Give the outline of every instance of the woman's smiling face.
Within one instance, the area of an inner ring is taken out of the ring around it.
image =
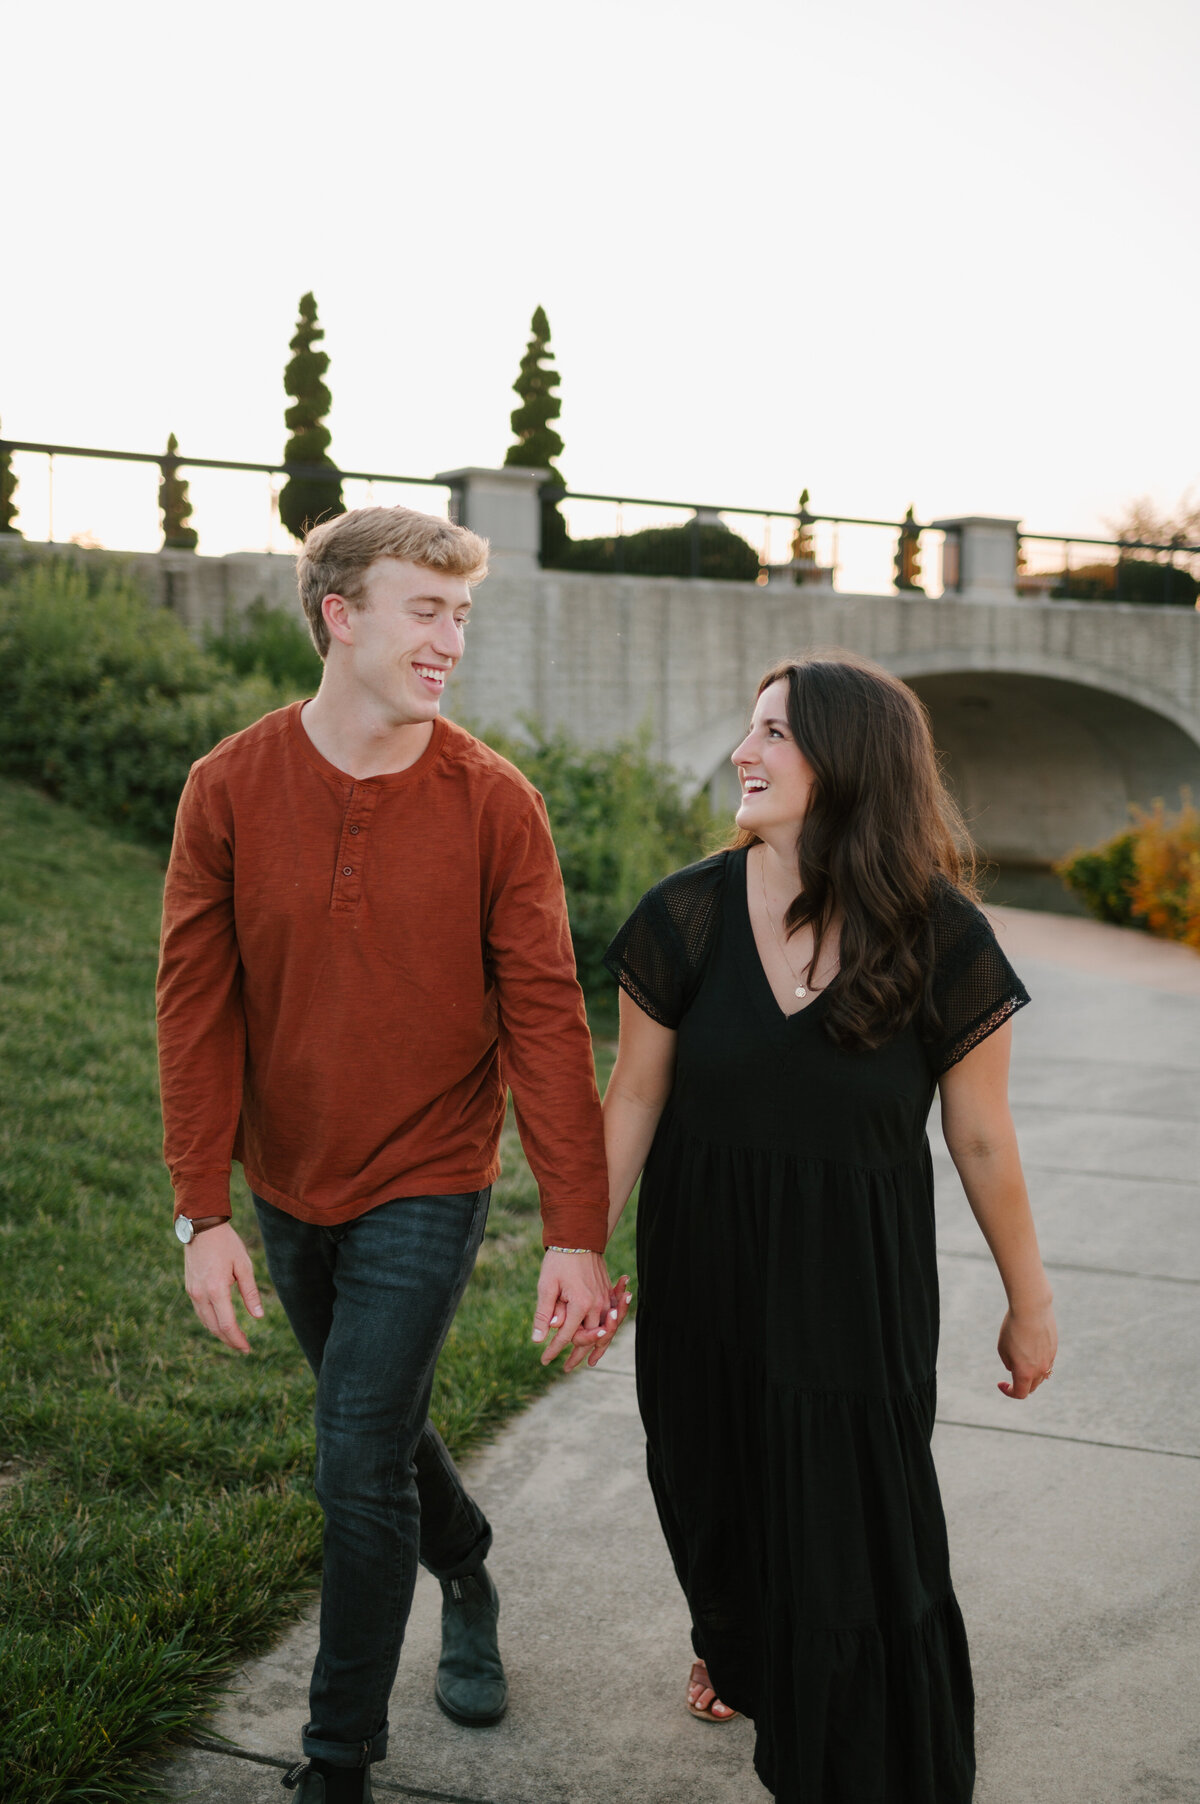
[[[788,683],[783,678],[765,689],[757,700],[749,733],[730,756],[738,771],[743,796],[735,817],[737,826],[765,838],[772,828],[796,833],[806,813],[815,774],[794,740],[787,718]]]

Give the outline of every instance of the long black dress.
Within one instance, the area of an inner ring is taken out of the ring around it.
[[[638,1389],[657,1511],[693,1617],[695,1646],[721,1699],[755,1720],[757,1773],[781,1804],[967,1804],[974,1786],[973,1692],[965,1634],[950,1580],[945,1524],[931,1452],[939,1317],[931,1165],[925,1127],[938,1077],[1028,1000],[983,915],[946,884],[937,889],[932,917],[934,1029],[912,1025],[874,1053],[841,1051],[821,1027],[828,991],[791,1017],[779,1008],[757,953],[746,900],[746,853],[723,853],[673,875],[649,891],[608,950],[608,966],[644,1012],[678,1032],[675,1080],[646,1164],[638,1213]]]

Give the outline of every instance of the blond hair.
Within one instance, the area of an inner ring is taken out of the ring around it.
[[[399,506],[355,509],[309,529],[297,565],[298,590],[315,647],[323,660],[329,651],[330,635],[321,607],[325,595],[340,594],[349,605],[362,606],[365,581],[370,566],[381,557],[392,557],[479,583],[487,573],[488,542],[462,526],[436,516]]]

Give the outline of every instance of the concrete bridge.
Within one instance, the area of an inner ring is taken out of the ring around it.
[[[875,659],[910,684],[926,704],[947,771],[980,848],[1001,865],[1041,865],[1121,829],[1132,805],[1177,804],[1181,785],[1200,795],[1200,614],[1186,609],[1024,599],[1015,593],[1017,522],[973,519],[939,522],[954,542],[957,587],[940,597],[856,595],[796,584],[786,570],[759,584],[546,572],[537,564],[539,471],[469,469],[445,473],[453,513],[492,541],[492,573],[479,592],[467,655],[448,692],[447,711],[477,727],[519,731],[524,718],[565,729],[585,743],[602,744],[647,732],[653,752],[675,769],[689,793],[707,786],[717,806],[731,806],[736,789],[727,756],[742,736],[762,670],[782,656],[812,647],[845,648]],[[247,554],[221,558],[158,552],[124,557],[159,599],[199,631],[262,597],[271,605],[298,609],[291,556]],[[17,557],[62,549],[15,540],[0,548]]]
[[[513,726],[523,716],[566,729],[587,743],[604,743],[648,729],[652,747],[694,790],[707,784],[717,805],[731,803],[736,790],[728,754],[743,736],[761,672],[782,655],[815,647],[842,647],[869,656],[908,682],[927,706],[950,779],[980,847],[996,862],[1042,864],[1121,829],[1133,804],[1176,803],[1183,784],[1200,796],[1200,616],[1189,610],[1081,603],[985,602],[849,595],[781,587],[541,572],[520,578],[498,573],[480,591],[467,654],[451,692],[450,711],[475,723]]]
[[[865,596],[796,585],[788,573],[761,585],[543,571],[536,565],[536,515],[526,501],[529,471],[450,473],[458,515],[492,539],[495,569],[480,592],[468,651],[451,690],[450,711],[474,723],[512,726],[525,716],[566,729],[587,743],[602,743],[648,731],[654,752],[677,771],[690,791],[707,786],[717,806],[731,805],[737,790],[728,755],[743,735],[759,677],[777,658],[812,647],[846,648],[876,660],[908,683],[927,705],[946,770],[980,848],[997,863],[1041,865],[1120,830],[1134,805],[1177,804],[1181,785],[1200,795],[1200,614],[1188,609],[1022,599],[1015,590],[1017,522],[973,519],[938,523],[956,538],[958,589],[935,600],[919,595]]]

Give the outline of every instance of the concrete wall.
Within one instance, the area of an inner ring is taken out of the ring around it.
[[[302,615],[296,586],[295,557],[289,554],[240,553],[218,558],[173,550],[154,553],[123,552],[28,541],[13,535],[0,535],[0,560],[8,563],[67,557],[93,565],[105,565],[130,570],[156,602],[171,609],[198,638],[207,630],[218,631],[257,601]]]

